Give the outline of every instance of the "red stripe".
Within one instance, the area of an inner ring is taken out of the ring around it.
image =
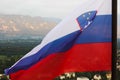
[[[19,71],[15,73],[11,74],[11,80],[52,80],[57,76],[63,73],[68,72],[78,72],[95,71],[102,71],[111,70],[111,43],[95,43],[93,44],[80,44],[74,45],[71,49],[67,51],[62,53],[58,53],[52,54],[47,57],[36,64],[32,66],[32,67],[27,70],[22,71]]]

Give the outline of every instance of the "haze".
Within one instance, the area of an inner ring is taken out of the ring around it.
[[[50,17],[64,18],[67,14],[79,4],[80,4],[81,0],[0,0],[0,13],[7,14],[15,14],[26,15],[35,16]]]

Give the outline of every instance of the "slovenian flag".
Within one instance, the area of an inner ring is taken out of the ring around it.
[[[67,17],[59,24],[52,30],[48,33],[48,34],[43,40],[40,45],[37,46],[18,61],[12,66],[9,68],[5,70],[5,74],[10,75],[11,80],[52,80],[61,74],[68,72],[75,72],[104,71],[110,71],[111,69],[111,54],[112,46],[111,48],[112,42],[111,44],[112,38],[111,40],[112,30],[111,32],[112,26],[111,27],[112,22],[111,5],[112,0],[85,0],[78,8],[74,10],[72,14],[71,14]]]

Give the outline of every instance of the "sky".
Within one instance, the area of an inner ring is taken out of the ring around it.
[[[120,38],[120,0],[118,0],[118,9],[117,7],[118,11],[118,22],[117,33],[117,37]]]
[[[120,0],[118,0],[118,13],[120,16]]]
[[[72,10],[79,4],[80,4],[81,0],[0,0],[0,13],[5,14],[15,14],[26,15],[35,16],[50,17],[63,18]]]

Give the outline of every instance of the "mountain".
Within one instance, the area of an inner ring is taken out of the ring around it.
[[[37,17],[26,16],[20,15],[6,15],[0,14],[0,40],[3,39],[20,39],[18,38],[22,39],[21,38],[25,39],[34,38],[43,38],[52,28],[56,26],[59,21],[60,23],[60,19],[56,18],[46,18],[37,16]]]

